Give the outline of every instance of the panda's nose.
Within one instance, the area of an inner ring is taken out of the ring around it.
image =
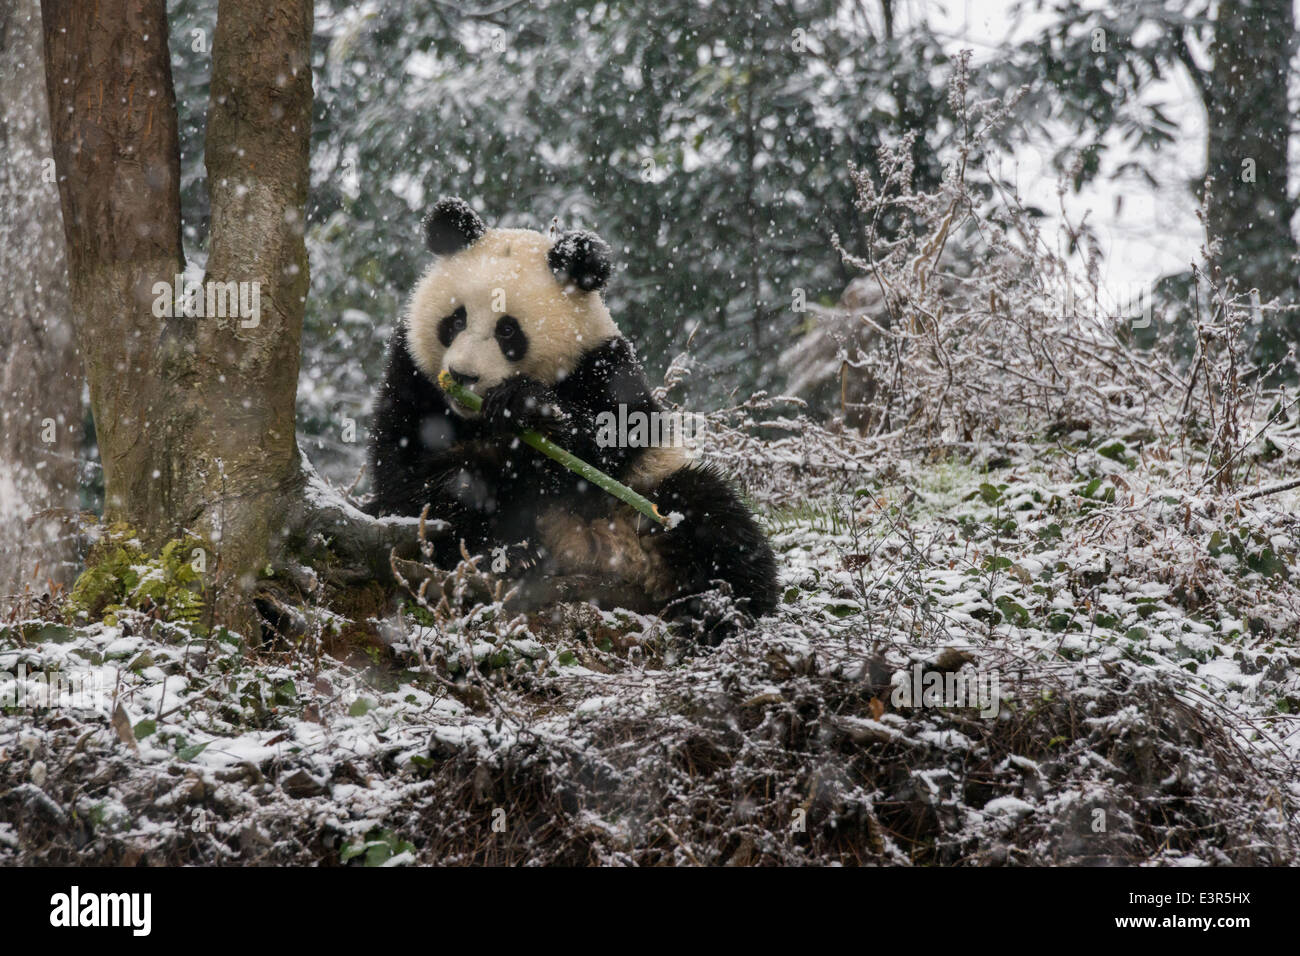
[[[451,377],[458,385],[465,386],[469,386],[474,384],[479,381],[480,376],[468,374],[449,368],[448,370]]]

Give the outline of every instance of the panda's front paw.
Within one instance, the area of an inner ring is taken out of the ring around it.
[[[566,420],[554,391],[540,381],[524,376],[513,376],[488,390],[483,397],[482,416],[485,423],[494,430],[511,434],[521,427],[544,432],[554,431]]]
[[[527,541],[500,546],[492,549],[490,566],[492,573],[509,580],[516,580],[522,578],[543,566],[547,556],[545,548]]]

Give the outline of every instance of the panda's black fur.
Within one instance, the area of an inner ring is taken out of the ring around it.
[[[483,408],[477,419],[456,413],[428,370],[418,364],[408,334],[409,322],[439,322],[438,340],[445,350],[466,325],[465,310],[448,308],[445,316],[411,314],[390,340],[385,378],[377,396],[369,453],[374,496],[368,510],[376,514],[417,516],[427,503],[430,517],[449,521],[455,533],[435,541],[437,563],[451,567],[458,559],[461,539],[473,554],[530,542],[527,552],[511,552],[522,566],[550,567],[537,520],[546,511],[575,522],[599,522],[627,506],[518,440],[515,429],[522,425],[542,431],[565,448],[619,480],[630,483],[648,449],[636,447],[602,447],[596,440],[598,414],[626,405],[628,414],[660,412],[631,344],[616,331],[597,343],[575,342],[567,371],[552,382],[514,373],[482,392]],[[761,616],[777,604],[776,563],[767,539],[728,481],[714,468],[688,463],[659,478],[646,492],[664,514],[679,512],[684,518],[671,530],[642,518],[637,529],[638,545],[670,579],[645,588],[664,604],[697,612],[701,606],[692,598],[721,584],[747,613]],[[545,261],[560,284],[571,283],[573,295],[597,295],[612,271],[608,246],[593,234],[573,232],[562,235],[548,250]],[[424,220],[425,236],[431,251],[444,257],[474,246],[488,232],[472,209],[460,200],[443,199]],[[528,348],[528,319],[496,317],[495,345],[510,362],[521,361]]]

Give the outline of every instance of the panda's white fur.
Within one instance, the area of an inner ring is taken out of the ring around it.
[[[432,379],[448,367],[479,378],[473,389],[481,394],[511,375],[523,374],[545,382],[563,381],[586,350],[621,333],[599,294],[581,291],[575,284],[558,282],[546,261],[553,242],[537,231],[518,229],[490,229],[470,247],[435,260],[421,278],[411,298],[405,319],[411,356],[422,371]],[[493,339],[497,319],[508,314],[517,319],[528,337],[528,351],[519,363],[509,361]],[[438,321],[462,305],[467,311],[467,325],[445,349],[438,337]]]

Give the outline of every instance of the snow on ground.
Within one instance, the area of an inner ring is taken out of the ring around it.
[[[138,614],[76,628],[52,621],[13,622],[0,635],[0,862],[606,863],[1295,863],[1300,735],[1300,595],[1295,491],[1244,502],[1198,490],[1203,466],[1157,439],[1077,434],[1053,444],[1026,444],[933,462],[881,455],[795,496],[786,487],[750,488],[781,556],[784,601],[777,613],[710,649],[655,618],[576,605],[518,618],[496,605],[395,613],[364,666],[321,655],[314,639],[250,654],[237,644],[155,626]],[[44,708],[33,674],[84,681],[85,696]]]

